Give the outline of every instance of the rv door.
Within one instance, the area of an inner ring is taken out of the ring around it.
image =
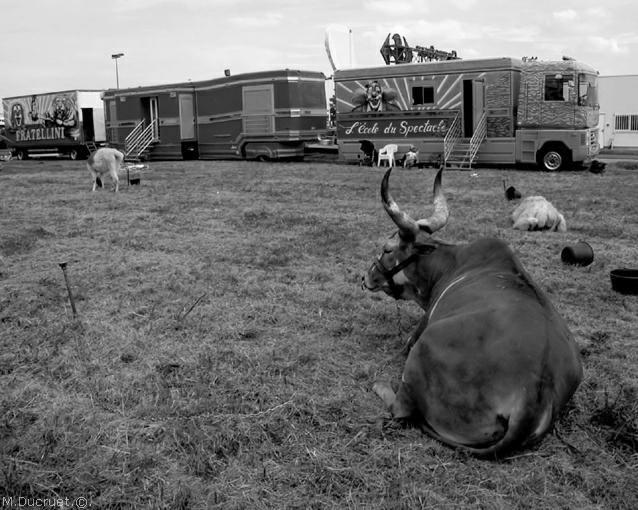
[[[97,142],[102,142],[106,141],[106,136],[104,114],[104,108],[93,108],[93,119],[94,141]]]
[[[484,80],[480,79],[468,80],[463,80],[463,120],[464,136],[468,138],[472,136],[483,112],[485,107],[485,85]]]
[[[115,144],[119,143],[119,136],[118,123],[117,108],[116,99],[108,100],[109,114],[109,134],[108,141]]]
[[[195,138],[195,121],[193,97],[193,94],[179,94],[180,136],[181,140],[191,140]]]
[[[150,97],[150,121],[154,127],[153,130],[153,140],[156,141],[159,139],[159,122],[158,105],[158,101],[157,97]]]
[[[600,113],[599,118],[599,124],[598,129],[599,135],[602,139],[600,143],[600,147],[609,148],[613,148],[614,136],[615,118],[615,114]]]
[[[140,100],[142,112],[142,116],[145,126],[152,125],[152,141],[159,141],[159,121],[158,96],[152,96],[150,97],[141,97]]]
[[[482,79],[480,80],[473,80],[473,128],[476,128],[481,117],[484,111],[485,105],[485,83]]]

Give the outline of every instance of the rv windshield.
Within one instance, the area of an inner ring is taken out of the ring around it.
[[[598,79],[596,75],[585,74],[581,73],[579,76],[578,101],[578,105],[583,106],[598,107],[598,96],[597,92],[598,84]]]

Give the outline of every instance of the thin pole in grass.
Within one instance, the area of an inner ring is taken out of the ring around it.
[[[181,312],[176,315],[176,320],[179,321],[183,321],[186,317],[200,302],[207,294],[205,293],[196,299],[196,300],[186,311],[186,307],[183,308]]]
[[[66,285],[71,305],[74,320],[77,317],[77,313],[76,308],[69,281],[66,268],[67,266],[67,262],[63,262],[58,264],[61,267]]]

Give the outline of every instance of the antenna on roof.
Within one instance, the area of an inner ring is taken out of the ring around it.
[[[380,51],[386,65],[416,62],[451,60],[459,59],[455,50],[449,52],[437,49],[432,46],[428,48],[418,45],[414,47],[409,46],[406,39],[398,34],[393,34],[391,43],[389,33],[380,49]]]

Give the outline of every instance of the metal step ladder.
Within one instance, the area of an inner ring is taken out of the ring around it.
[[[469,139],[460,139],[453,146],[445,163],[447,168],[460,169],[464,169],[468,170],[471,169],[472,162],[469,156],[471,147]]]
[[[481,145],[486,137],[486,113],[483,112],[474,130],[473,136],[469,139],[461,137],[460,112],[455,118],[444,140],[444,166],[447,168],[468,170],[472,168],[472,164],[478,159],[478,153]]]
[[[85,146],[88,152],[88,154],[91,154],[97,151],[98,148],[94,141],[87,141],[86,143],[85,141]]]
[[[157,119],[146,126],[144,119],[138,123],[125,140],[124,147],[125,161],[135,162],[139,162],[144,154],[148,152],[151,145],[159,141],[156,136],[157,130]]]

